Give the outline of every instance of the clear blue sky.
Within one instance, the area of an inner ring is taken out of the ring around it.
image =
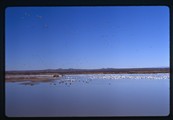
[[[86,69],[99,68],[124,68],[159,67],[169,67],[169,45],[170,41],[169,28],[169,8],[164,6],[128,7],[98,7],[93,7],[10,7],[6,9],[5,31],[6,49],[6,70],[29,70],[46,69],[69,68],[82,68]]]

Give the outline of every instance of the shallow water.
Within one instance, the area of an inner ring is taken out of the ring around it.
[[[6,102],[5,106],[6,110],[6,115],[10,117],[18,116],[19,117],[23,116],[26,117],[42,117],[47,116],[51,117],[66,116],[123,116],[167,116],[169,113],[169,74],[135,74],[131,75],[127,74],[105,74],[95,75],[89,74],[91,75],[66,75],[54,81],[38,83],[32,83],[28,82],[26,83],[16,82],[12,83],[8,82],[6,84],[6,98]]]

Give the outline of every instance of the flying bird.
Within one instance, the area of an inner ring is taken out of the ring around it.
[[[43,27],[45,28],[48,28],[48,25],[46,24],[45,23]]]
[[[37,15],[36,14],[36,18],[41,19],[43,18],[43,16]]]
[[[31,16],[29,13],[25,12],[24,15],[25,17],[30,16]]]

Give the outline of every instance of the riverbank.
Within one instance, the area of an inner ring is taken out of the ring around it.
[[[37,74],[31,75],[33,74],[27,75],[20,75],[16,74],[14,75],[6,75],[5,77],[5,81],[8,82],[21,82],[25,81],[38,82],[46,82],[57,79],[60,77],[61,77],[63,76],[59,74],[47,75],[43,75],[39,74],[35,75]]]

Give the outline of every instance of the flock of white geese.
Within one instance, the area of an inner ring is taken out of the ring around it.
[[[88,84],[93,81],[96,80],[119,80],[123,79],[134,80],[146,79],[151,80],[160,80],[169,79],[169,74],[167,73],[164,73],[160,74],[89,74],[73,75],[64,75],[63,77],[57,78],[57,82],[52,83],[50,83],[54,85],[59,84],[63,84],[68,86],[72,85],[72,84],[77,82]],[[108,84],[111,85],[111,83]]]

